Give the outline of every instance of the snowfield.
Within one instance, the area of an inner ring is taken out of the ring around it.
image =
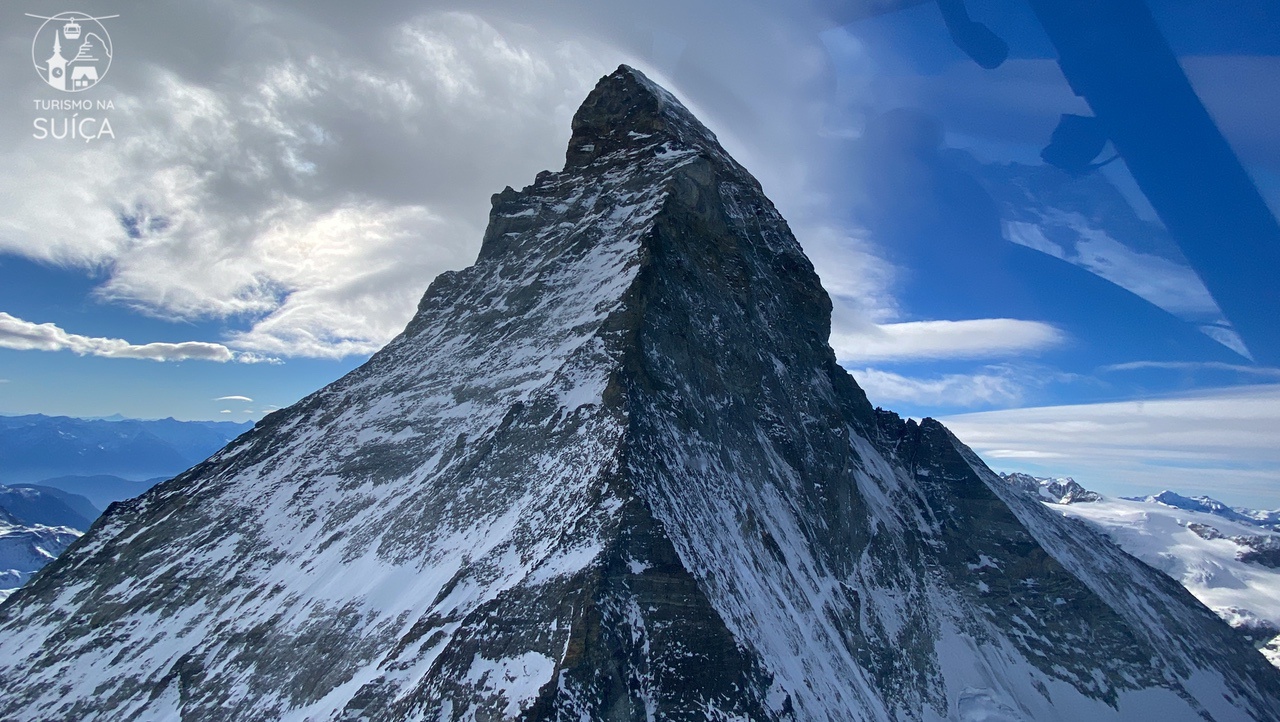
[[[1267,659],[1280,668],[1280,554],[1270,550],[1280,550],[1280,536],[1266,526],[1274,520],[1276,512],[1233,509],[1211,500],[1189,499],[1167,491],[1141,499],[1109,497],[1090,492],[1096,499],[1064,504],[1041,495],[1046,505],[1062,515],[1089,523],[1130,554],[1175,579],[1232,626],[1256,639]],[[1189,503],[1214,512],[1177,507],[1163,500],[1181,505]]]

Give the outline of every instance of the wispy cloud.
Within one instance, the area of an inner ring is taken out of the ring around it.
[[[1023,386],[1012,374],[1000,369],[991,369],[973,374],[952,374],[928,378],[911,377],[872,368],[849,370],[873,403],[886,406],[898,403],[905,403],[929,407],[952,408],[969,408],[977,406],[1008,405],[1017,403],[1022,397]]]
[[[1026,449],[992,449],[983,452],[983,456],[991,458],[1008,459],[1057,459],[1068,458],[1064,453],[1040,451]]]
[[[249,397],[241,395],[228,395],[230,396],[225,396],[214,399],[216,401],[238,401],[250,403],[254,400]]]
[[[1104,372],[1116,372],[1150,370],[1169,370],[1190,372],[1203,371],[1222,371],[1269,378],[1280,378],[1280,368],[1263,367],[1217,362],[1174,362],[1152,361],[1139,361],[1105,366],[1098,370]]]
[[[997,466],[1073,475],[1108,492],[1139,493],[1171,488],[1186,492],[1206,493],[1248,504],[1280,505],[1280,399],[1280,383],[1211,390],[1190,395],[1149,400],[1004,410],[951,416],[942,420],[966,443]]]
[[[899,311],[893,298],[892,287],[900,270],[876,252],[863,233],[830,225],[798,225],[793,228],[820,277],[824,289],[830,294],[833,305],[832,329],[847,332],[862,330],[871,323],[894,320]]]
[[[0,250],[68,268],[107,269],[96,297],[164,318],[226,319],[235,330],[221,351],[206,349],[199,357],[229,359],[227,348],[274,356],[337,357],[370,354],[404,328],[429,281],[441,271],[470,263],[480,242],[489,194],[509,183],[520,185],[561,157],[572,97],[582,97],[610,67],[581,43],[556,43],[531,32],[506,34],[472,14],[431,11],[392,13],[399,25],[369,20],[379,51],[366,53],[315,42],[316,28],[301,35],[281,3],[267,3],[262,17],[285,43],[297,42],[296,53],[232,53],[215,72],[238,80],[213,86],[197,82],[169,56],[116,89],[114,124],[131,128],[115,142],[75,147],[28,143],[16,152],[0,152],[7,171],[0,181]],[[155,19],[182,33],[182,16],[161,10]],[[236,22],[213,10],[210,24]],[[59,180],[50,174],[56,166],[73,169]]]
[[[147,359],[161,361],[203,360],[223,363],[233,361],[249,363],[268,360],[255,354],[236,352],[221,344],[206,342],[156,343],[134,344],[122,339],[86,336],[68,332],[53,323],[33,323],[0,311],[0,347],[17,350],[70,351],[77,354],[113,358]]]
[[[1061,344],[1067,336],[1051,325],[1039,322],[1004,318],[991,319],[923,321],[870,325],[861,328],[833,326],[830,342],[839,360],[844,364],[884,361],[999,358],[1036,353]]]

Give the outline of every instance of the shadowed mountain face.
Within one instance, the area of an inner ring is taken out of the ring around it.
[[[263,422],[205,463],[111,510],[91,532],[0,608],[0,717],[79,720],[87,716],[185,719],[704,720],[1264,720],[1280,705],[1280,675],[1177,584],[1004,483],[936,421],[917,424],[873,408],[828,347],[830,305],[811,264],[756,182],[671,95],[626,66],[601,81],[575,116],[565,169],[496,196],[477,264],[435,279],[405,332],[353,373]]]
[[[84,531],[100,513],[86,498],[51,487],[32,485],[0,486],[0,508],[6,512],[8,522],[28,525],[61,526]]]

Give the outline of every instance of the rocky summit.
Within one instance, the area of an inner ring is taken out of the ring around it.
[[[0,608],[0,718],[8,720],[1071,720],[1275,720],[1280,709],[1280,673],[1176,583],[1006,483],[936,421],[913,422],[874,408],[828,347],[831,305],[810,262],[758,184],[675,98],[634,70],[623,66],[600,82],[576,114],[564,169],[497,194],[476,265],[435,278],[407,329],[360,368],[289,408],[273,413],[206,462],[109,511],[77,542]]]

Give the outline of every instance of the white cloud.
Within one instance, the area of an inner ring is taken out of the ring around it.
[[[974,374],[954,374],[931,378],[914,378],[872,368],[849,370],[873,403],[883,406],[902,403],[945,408],[970,407],[988,405],[1006,405],[1018,403],[1022,396],[1023,384],[1005,369],[992,369]]]
[[[97,298],[163,318],[227,320],[233,329],[224,346],[242,351],[281,356],[336,357],[371,353],[401,330],[435,274],[470,263],[481,238],[490,193],[531,181],[537,170],[559,164],[572,110],[599,76],[612,69],[580,43],[506,36],[472,14],[435,11],[377,29],[367,48],[335,50],[316,27],[299,28],[261,7],[278,43],[224,58],[228,82],[196,83],[185,69],[133,59],[138,87],[112,89],[117,140],[75,145],[18,141],[0,160],[0,250],[58,266],[105,272]]]
[[[300,210],[294,217],[264,232],[258,239],[267,250],[258,257],[237,259],[247,265],[255,265],[283,288],[270,312],[257,320],[249,330],[233,333],[227,342],[232,347],[278,356],[338,357],[371,353],[404,328],[427,282],[441,269],[460,266],[468,234],[479,232],[431,213],[424,208],[373,205],[341,207],[315,216],[315,209]]]
[[[983,452],[983,456],[991,458],[1010,459],[1055,459],[1068,458],[1065,454],[1054,452],[1049,452],[1024,449],[992,449]]]
[[[984,457],[1032,463],[1037,459],[1049,459],[1053,462],[1026,467],[1004,464],[1008,469],[1023,468],[1074,476],[1103,490],[1131,494],[1170,489],[1242,499],[1241,503],[1259,503],[1259,498],[1280,506],[1280,392],[1280,385],[1258,385],[1207,391],[1185,396],[1150,400],[1003,410],[953,416],[941,419],[959,438]]]
[[[238,401],[250,403],[254,400],[249,397],[241,395],[228,395],[230,396],[225,396],[214,399],[216,401]]]
[[[158,361],[202,360],[220,362],[236,361],[253,362],[263,359],[249,354],[238,354],[222,344],[203,342],[162,343],[135,344],[121,339],[86,336],[70,333],[51,323],[32,323],[0,311],[0,347],[17,350],[71,351],[77,354],[114,358],[148,359]]]
[[[179,6],[148,8],[145,17],[123,14],[118,23],[146,23],[149,40],[103,83],[101,96],[113,99],[115,139],[77,145],[34,141],[23,123],[1,128],[0,251],[98,276],[97,298],[163,318],[223,320],[232,331],[223,343],[232,350],[277,356],[337,357],[370,353],[403,328],[431,277],[472,262],[487,218],[489,196],[506,185],[523,186],[541,169],[561,167],[571,115],[596,81],[622,61],[663,72],[753,171],[795,223],[820,213],[812,155],[797,147],[811,140],[820,109],[788,100],[824,73],[822,49],[798,8],[760,10],[718,1],[694,4],[663,0],[635,9],[580,0],[551,5],[452,9],[454,2],[388,2],[373,12],[344,3],[320,3],[304,16],[287,4],[269,0],[203,5],[198,22]],[[34,80],[29,67],[0,67],[0,87],[13,97],[25,97]],[[29,27],[0,28],[9,44],[29,43]],[[743,46],[740,38],[766,36],[774,40],[762,47]]]
[[[899,313],[891,289],[898,271],[894,266],[873,250],[871,245],[864,237],[834,226],[822,224],[795,228],[795,232],[833,302],[832,334],[837,330],[847,333],[867,330],[875,322],[891,320]]]
[[[924,321],[845,327],[834,325],[830,340],[838,359],[844,364],[883,361],[903,361],[937,359],[972,359],[1005,357],[1039,352],[1063,343],[1066,337],[1061,331],[1045,323],[1013,319],[998,318],[955,321]]]
[[[1280,368],[1252,366],[1219,362],[1172,362],[1138,361],[1105,366],[1098,370],[1106,372],[1150,370],[1172,370],[1189,372],[1206,371],[1221,371],[1263,377],[1280,378]]]

